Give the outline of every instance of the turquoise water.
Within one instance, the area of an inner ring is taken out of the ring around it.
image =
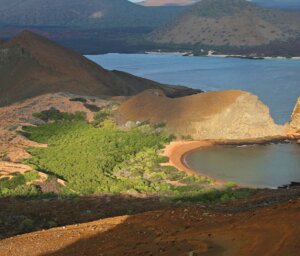
[[[287,144],[256,145],[239,147],[233,146],[217,146],[198,151],[195,151],[187,155],[185,159],[186,164],[191,168],[216,179],[247,186],[265,188],[276,188],[282,185],[286,185],[292,182],[300,182],[300,145],[293,143],[289,143]]]
[[[115,69],[123,71],[164,83],[178,85],[183,85],[208,91],[209,90],[242,89],[253,93],[259,96],[262,101],[269,106],[273,117],[277,123],[283,123],[289,121],[290,116],[300,92],[300,60],[283,60],[279,59],[265,60],[254,60],[231,58],[181,56],[177,55],[133,54],[108,54],[104,55],[86,56],[106,68],[111,70]]]

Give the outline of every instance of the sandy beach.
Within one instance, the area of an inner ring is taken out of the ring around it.
[[[216,144],[210,141],[174,141],[167,145],[164,150],[163,155],[169,158],[169,165],[173,166],[179,170],[188,173],[188,174],[197,175],[202,174],[197,171],[191,169],[185,164],[184,159],[186,154],[194,150],[209,147],[214,145]],[[203,176],[207,176],[205,175],[203,174]]]

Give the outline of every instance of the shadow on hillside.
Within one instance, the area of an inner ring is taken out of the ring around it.
[[[195,239],[191,233],[183,235],[190,227],[182,220],[174,222],[174,226],[167,215],[171,213],[166,211],[164,217],[160,217],[161,212],[157,212],[157,218],[154,213],[144,214],[142,219],[141,216],[131,216],[123,222],[104,232],[99,231],[96,235],[85,239],[82,239],[66,247],[50,253],[42,254],[42,256],[118,256],[164,256],[215,255],[221,255],[225,249],[211,241]],[[72,236],[76,236],[76,232],[72,231]],[[194,240],[193,244],[188,241]],[[203,250],[201,254],[199,248]],[[90,227],[86,230],[93,228],[94,227]],[[208,248],[208,252],[204,251]],[[94,229],[97,229],[96,224]]]
[[[222,239],[215,233],[220,225],[231,227],[234,219],[235,213],[246,212],[252,212],[258,209],[272,206],[299,198],[300,189],[296,187],[297,188],[273,190],[259,190],[250,197],[224,204],[217,204],[214,206],[210,204],[194,204],[188,206],[184,204],[177,208],[166,208],[162,211],[148,212],[141,215],[131,216],[127,218],[107,220],[103,223],[81,226],[79,230],[66,230],[65,238],[68,243],[70,237],[80,237],[75,232],[81,232],[90,235],[54,252],[44,254],[41,256],[133,256],[159,255],[172,256],[183,256],[196,255],[216,256],[223,255],[226,249],[228,253],[236,246],[243,244],[245,238],[240,236],[240,232],[234,233],[234,239],[226,245]],[[224,220],[220,215],[215,219],[210,220],[214,214],[225,214],[226,218]],[[49,236],[53,235],[55,241],[58,234],[49,232]],[[217,193],[208,193],[209,197],[215,197]],[[203,216],[207,216],[206,222],[202,223]],[[265,247],[262,241],[261,248]],[[257,225],[255,219],[253,224]],[[226,235],[222,238],[226,239]]]
[[[24,198],[0,198],[0,218],[1,222],[0,229],[0,239],[2,239],[17,235],[49,228],[93,221],[99,219],[117,216],[140,213],[147,211],[160,209],[168,207],[171,203],[163,202],[157,197],[140,198],[126,195],[101,195],[97,196],[76,197],[66,198],[44,198],[40,199]]]

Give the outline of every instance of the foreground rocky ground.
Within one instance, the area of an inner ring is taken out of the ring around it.
[[[127,215],[99,220],[85,224],[66,226],[15,237],[0,241],[0,250],[2,256],[33,256],[37,255],[50,256],[112,255],[229,255],[299,255],[300,233],[300,188],[292,188],[273,191],[269,190],[255,192],[253,196],[247,199],[226,204],[216,204],[212,205],[196,203],[192,205],[188,204],[174,205],[162,205],[156,210],[134,215]],[[75,207],[72,212],[67,206],[65,210],[71,213],[65,212],[61,208],[60,216],[65,218],[75,216],[75,212],[83,210]],[[103,206],[101,210],[110,208],[115,203],[107,201]],[[135,209],[141,209],[143,203],[135,204]],[[53,208],[48,205],[47,209],[50,214]],[[152,206],[158,206],[158,202],[152,201]],[[32,202],[23,203],[28,207]],[[42,219],[44,212],[39,209]],[[14,201],[15,205],[21,202]]]

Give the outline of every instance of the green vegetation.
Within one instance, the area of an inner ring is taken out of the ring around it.
[[[250,195],[251,191],[250,189],[242,189],[236,190],[229,188],[228,188],[224,190],[218,190],[210,188],[206,188],[208,189],[204,189],[198,193],[185,193],[182,195],[175,197],[174,200],[176,202],[226,202],[231,201],[237,199],[244,198]]]
[[[40,143],[45,143],[50,146],[46,148],[32,148],[28,149],[32,157],[24,161],[36,170],[49,174],[49,178],[59,178],[66,181],[66,188],[54,190],[61,195],[86,195],[98,193],[121,193],[125,192],[136,193],[154,193],[173,198],[177,201],[227,201],[240,197],[240,192],[235,190],[233,184],[225,185],[225,190],[207,189],[207,185],[212,182],[208,178],[195,176],[181,172],[170,166],[161,165],[169,160],[159,154],[161,149],[172,140],[173,136],[164,132],[164,124],[159,124],[152,127],[147,123],[142,123],[130,129],[123,130],[118,128],[110,116],[110,108],[99,111],[95,116],[95,120],[92,124],[88,124],[75,114],[68,114],[55,111],[44,112],[38,116],[47,120],[57,120],[35,127],[24,127],[24,134],[30,139]],[[42,196],[41,188],[27,183],[38,179],[38,173],[34,171],[23,174],[16,174],[13,178],[0,180],[0,196]],[[44,187],[52,187],[50,183]]]
[[[93,112],[97,112],[100,111],[101,108],[93,104],[85,103],[84,102],[84,106],[88,109]]]
[[[82,121],[86,119],[86,116],[84,112],[79,112],[71,113],[61,112],[58,110],[54,108],[51,108],[51,109],[43,111],[38,113],[34,113],[33,116],[42,120],[45,122],[54,121],[54,122],[63,121]]]
[[[145,133],[141,127],[127,131],[123,131],[116,129],[114,123],[109,120],[103,120],[100,129],[84,122],[65,122],[51,123],[36,127],[27,127],[26,130],[30,139],[51,145],[46,149],[34,148],[28,151],[34,156],[26,162],[35,168],[46,173],[51,173],[67,181],[67,185],[69,189],[80,194],[88,194],[100,192],[122,192],[131,191],[146,192],[169,191],[172,187],[164,180],[169,177],[165,169],[160,166],[160,158],[158,152],[164,145],[170,141],[170,136],[163,133],[156,133],[154,129],[152,133]]]
[[[30,171],[23,174],[19,174],[19,173],[14,174],[9,178],[10,177],[1,178],[0,181],[0,197],[11,196],[34,196],[40,193],[37,187],[33,185],[28,185],[28,183],[38,179],[39,177],[38,173],[35,171]]]
[[[34,221],[30,219],[27,218],[23,220],[20,225],[19,229],[24,232],[29,232],[34,230],[35,224],[34,226]]]

